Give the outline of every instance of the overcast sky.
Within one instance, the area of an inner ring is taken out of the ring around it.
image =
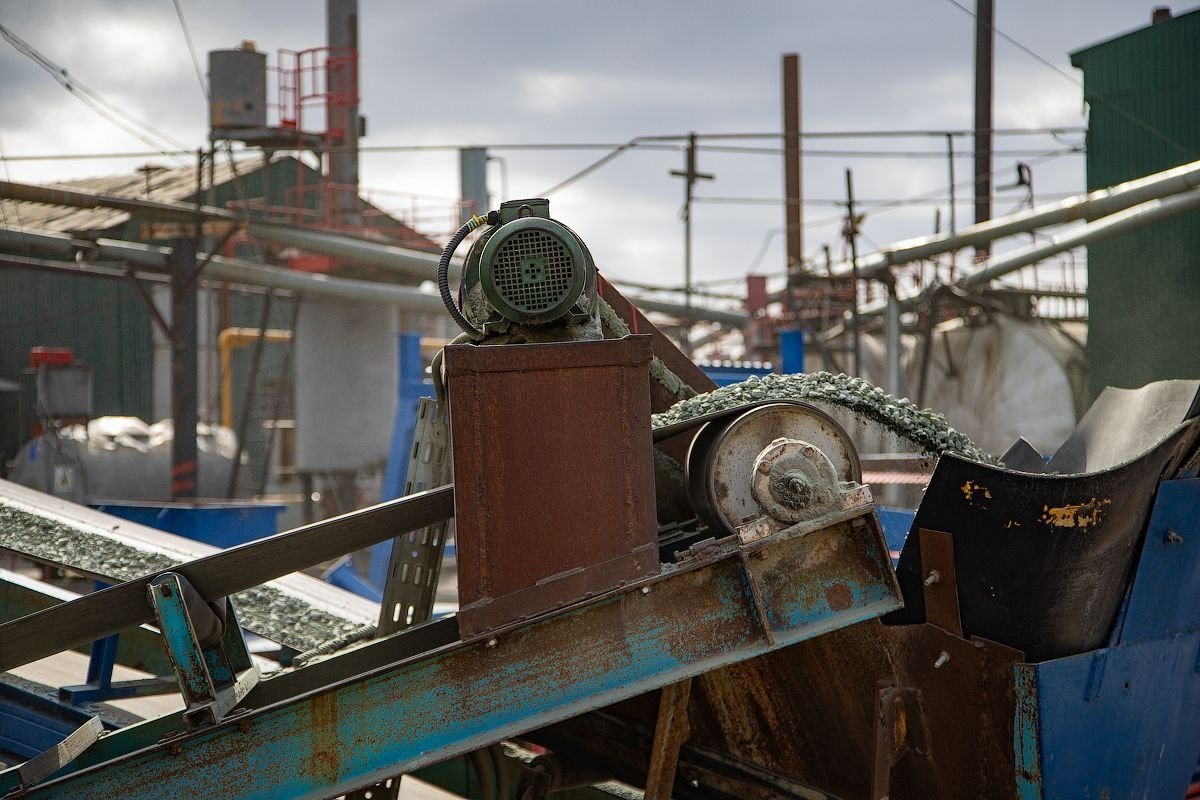
[[[646,135],[779,131],[781,124],[781,55],[797,51],[802,57],[803,126],[806,131],[889,130],[959,130],[972,128],[974,20],[948,0],[802,0],[740,3],[678,0],[389,2],[360,2],[362,111],[370,121],[364,146],[619,142]],[[206,140],[206,104],[171,0],[0,0],[0,21],[96,92],[191,148]],[[1079,76],[1066,53],[1149,24],[1152,4],[1122,0],[996,0],[996,28],[1056,65],[1066,76],[998,37],[995,46],[995,127],[1080,127],[1087,124]],[[681,181],[667,173],[682,166],[682,151],[633,150],[552,196],[552,214],[579,231],[608,275],[665,284],[682,282]],[[863,249],[932,232],[936,206],[947,216],[947,159],[817,155],[805,157],[805,250],[814,255],[825,242],[841,253],[837,201],[845,197],[844,168],[853,168],[856,195],[866,201]],[[94,113],[8,44],[0,41],[0,149],[2,156],[139,151],[147,146]],[[250,39],[266,52],[320,46],[325,38],[323,1],[180,0],[198,55]],[[783,269],[781,205],[705,202],[694,209],[696,277],[712,280],[743,277],[761,252],[758,272],[775,273]],[[427,195],[420,203],[435,213],[458,194],[457,156],[454,152],[363,154],[362,181],[380,205],[407,209],[413,201],[395,191]],[[1044,200],[1082,191],[1084,158],[1067,152],[1083,135],[998,137],[997,183],[1013,183],[1015,161],[1032,163],[1036,196]],[[698,167],[717,176],[697,187],[702,198],[782,198],[782,158],[777,155],[701,151]],[[495,150],[507,162],[510,197],[538,194],[604,154],[600,152]],[[6,178],[39,181],[128,172],[149,159],[6,162]],[[945,150],[943,137],[918,136],[904,139],[806,140],[807,150]],[[998,192],[994,213],[1006,213],[1024,201],[1024,190]],[[959,225],[970,222],[969,192],[960,187]],[[873,210],[869,201],[915,199],[922,203]],[[956,161],[958,182],[970,178],[971,160]],[[749,140],[725,144],[777,148],[778,142]],[[501,192],[498,163],[491,173],[493,193]]]

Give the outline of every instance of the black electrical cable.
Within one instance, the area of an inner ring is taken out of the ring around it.
[[[437,283],[440,295],[447,312],[462,331],[474,339],[482,338],[483,332],[475,328],[470,321],[465,318],[453,299],[449,286],[449,267],[452,256],[465,237],[482,225],[488,222],[487,218],[473,215],[452,237],[441,254],[437,271]]]

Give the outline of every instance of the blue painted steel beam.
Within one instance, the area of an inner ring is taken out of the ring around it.
[[[1109,647],[1034,665],[1018,665],[1017,689],[1018,778],[1027,773],[1020,800],[1064,800],[1081,797],[1183,797],[1200,757],[1200,603],[1200,479],[1162,482],[1149,520],[1132,588]],[[1032,753],[1027,740],[1036,729],[1039,748]]]
[[[425,363],[421,356],[421,334],[415,332],[397,333],[398,357],[397,401],[389,453],[386,463],[380,499],[385,502],[405,495],[404,488],[421,398],[433,396],[432,382],[425,378]],[[375,602],[381,602],[393,541],[388,540],[351,554],[324,575],[324,579],[334,585]],[[365,567],[360,575],[360,567],[365,561]]]
[[[805,372],[805,333],[803,329],[793,328],[779,330],[780,362],[780,373],[785,374],[793,374]]]
[[[186,606],[182,584],[179,575],[168,571],[150,582],[149,594],[178,683],[185,704],[191,707],[216,701],[216,689],[204,653],[201,649]]]
[[[306,686],[305,669],[335,669],[338,661],[354,659],[355,650],[267,680],[245,702],[248,709],[209,728],[186,734],[176,718],[171,726],[178,734],[163,740],[163,719],[106,736],[62,775],[34,788],[26,797],[104,800],[174,797],[212,797],[272,800],[330,797],[476,749],[482,746],[884,613],[899,606],[899,593],[876,518],[867,512],[808,533],[777,534],[741,548],[730,538],[623,590],[499,633],[494,638],[454,643],[315,688]],[[419,627],[369,646],[383,648],[406,636],[423,635]],[[12,772],[0,773],[0,793],[13,786]]]

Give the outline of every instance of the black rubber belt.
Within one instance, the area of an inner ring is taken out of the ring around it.
[[[212,601],[324,561],[453,517],[453,486],[448,485],[319,522],[229,549],[170,569],[184,576],[205,599]],[[145,588],[157,572],[0,625],[0,672],[88,643],[137,625],[155,621]]]

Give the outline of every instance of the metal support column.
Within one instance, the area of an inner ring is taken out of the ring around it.
[[[359,217],[358,208],[359,160],[358,142],[360,130],[358,98],[358,0],[326,0],[327,43],[330,49],[329,58],[337,60],[328,67],[327,86],[340,88],[346,95],[346,102],[328,109],[327,129],[343,131],[337,148],[328,155],[328,172],[330,181],[336,185],[335,198],[335,220],[342,224],[357,224]]]
[[[857,245],[858,226],[853,191],[852,172],[848,167],[845,172],[847,199],[847,222],[845,232],[851,255],[852,299],[851,311],[852,317],[852,335],[853,375],[861,378],[861,328],[859,316],[859,302],[858,298],[859,280]]]
[[[460,175],[460,196],[463,202],[460,212],[460,222],[466,222],[473,214],[486,215],[488,208],[487,163],[489,159],[487,149],[479,147],[459,149]]]
[[[672,795],[680,748],[690,734],[688,710],[692,679],[688,678],[677,683],[668,685],[662,689],[645,790],[645,800],[670,800]]]
[[[974,208],[976,224],[989,220],[992,215],[991,199],[992,189],[991,175],[992,151],[992,98],[993,82],[994,0],[976,0],[975,88],[974,142],[975,146],[974,168],[975,182]],[[984,260],[990,253],[990,243],[983,243],[975,248],[976,260]]]
[[[171,410],[175,433],[172,446],[171,477],[172,498],[195,498],[198,478],[198,463],[196,433],[198,414],[198,359],[197,348],[198,322],[196,241],[191,237],[176,237],[171,240],[171,252],[168,257],[171,273],[171,325],[173,333],[171,344]]]
[[[949,202],[948,204],[949,212],[948,220],[949,226],[949,235],[953,237],[957,232],[957,209],[955,165],[954,163],[955,157],[954,138],[952,133],[946,133]],[[951,281],[953,280],[957,253],[953,249],[950,253]]]
[[[887,391],[898,397],[905,395],[904,388],[901,384],[901,352],[900,329],[900,312],[894,279],[885,284],[887,295],[887,303],[885,321],[886,359],[886,383]]]

